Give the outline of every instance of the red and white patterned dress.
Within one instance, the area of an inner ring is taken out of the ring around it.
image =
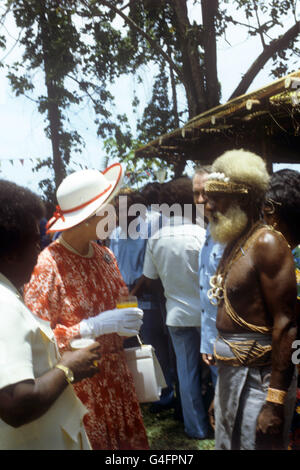
[[[24,287],[24,297],[26,304],[33,313],[50,322],[61,351],[68,348],[69,340],[79,333],[80,320],[97,315],[99,312],[115,308],[117,298],[126,287],[119,271],[113,254],[108,248],[92,243],[94,252],[90,258],[80,256],[68,250],[59,241],[55,241],[41,252],[29,283]],[[101,346],[101,359],[99,363],[99,373],[73,385],[78,396],[90,412],[83,419],[93,449],[110,450],[140,450],[149,448],[139,405],[134,388],[132,377],[127,367],[123,351],[123,338],[116,334],[108,334],[96,338]]]

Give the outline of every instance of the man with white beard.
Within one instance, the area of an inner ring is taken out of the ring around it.
[[[234,150],[225,153],[215,161],[205,186],[206,198],[206,214],[209,220],[211,233],[215,240],[226,245],[224,252],[216,273],[211,279],[211,288],[207,295],[218,307],[216,326],[219,334],[215,344],[214,354],[217,361],[219,375],[215,395],[216,449],[283,449],[287,447],[289,429],[295,396],[295,366],[291,363],[292,344],[296,337],[296,283],[293,259],[289,246],[283,235],[263,223],[260,216],[265,193],[268,187],[269,177],[263,160],[253,153],[242,150]]]

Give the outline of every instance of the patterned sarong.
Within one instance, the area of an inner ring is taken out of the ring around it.
[[[271,373],[271,366],[269,365],[259,367],[233,366],[229,365],[224,361],[218,361],[218,378],[215,395],[215,420],[216,424],[215,435],[215,447],[219,450],[231,450],[235,449],[248,450],[255,450],[256,422],[262,406],[265,402],[267,391],[269,385]],[[227,358],[234,357],[233,353],[228,345],[227,341],[246,341],[255,340],[264,346],[271,343],[271,336],[254,333],[248,333],[241,335],[222,335],[226,341],[225,343],[222,338],[217,338],[215,348],[218,355]],[[295,372],[285,403],[285,422],[284,441],[288,446],[288,436],[296,395],[296,372]]]

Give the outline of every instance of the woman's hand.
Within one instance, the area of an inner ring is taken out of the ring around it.
[[[122,336],[136,336],[139,332],[142,323],[143,314],[143,310],[136,307],[131,307],[129,308],[115,309],[99,313],[97,316],[89,318],[80,322],[80,333],[82,337],[87,336],[91,336],[95,338],[102,335],[112,333],[117,333]]]

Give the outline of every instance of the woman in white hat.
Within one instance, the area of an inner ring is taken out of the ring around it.
[[[73,173],[64,179],[57,191],[58,206],[53,218],[49,222],[49,232],[62,232],[59,238],[41,252],[29,283],[25,286],[24,293],[25,302],[34,313],[43,319],[50,321],[59,346],[62,351],[68,348],[71,340],[77,337],[90,337],[97,338],[100,344],[101,359],[99,363],[99,373],[73,386],[77,395],[90,411],[83,420],[93,449],[110,450],[133,450],[148,449],[148,443],[139,405],[135,392],[132,377],[127,367],[123,351],[123,341],[126,336],[137,335],[142,322],[143,311],[137,308],[115,309],[117,298],[127,290],[111,251],[104,246],[100,246],[95,242],[97,225],[105,219],[104,213],[109,207],[109,203],[117,193],[122,181],[122,168],[120,164],[114,164],[102,172],[95,170],[85,170]]]

